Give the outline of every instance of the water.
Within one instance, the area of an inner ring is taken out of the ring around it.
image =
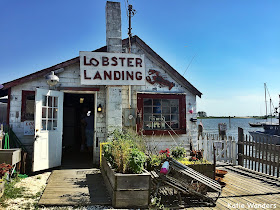
[[[237,142],[238,138],[238,127],[240,127],[244,129],[244,134],[248,134],[249,131],[263,131],[265,130],[261,127],[252,127],[248,124],[251,123],[256,123],[258,122],[263,123],[267,122],[278,123],[278,119],[274,118],[270,118],[266,120],[265,119],[245,118],[209,118],[205,119],[198,119],[197,124],[198,125],[201,121],[203,125],[203,132],[205,133],[214,134],[218,134],[218,124],[221,123],[226,123],[227,127],[227,131],[226,132],[227,136],[232,136]]]

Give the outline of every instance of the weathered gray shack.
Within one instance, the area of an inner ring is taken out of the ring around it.
[[[174,141],[188,147],[191,139],[196,140],[196,123],[191,120],[196,118],[196,96],[201,97],[201,93],[189,82],[156,53],[142,40],[137,36],[121,40],[120,4],[115,2],[107,2],[106,15],[106,31],[107,45],[92,52],[80,52],[80,56],[41,70],[21,78],[5,83],[0,95],[8,95],[8,113],[7,122],[20,140],[28,149],[33,159],[33,170],[37,171],[61,165],[62,152],[63,148],[72,152],[79,152],[81,141],[80,122],[83,108],[89,108],[94,117],[93,156],[94,163],[99,163],[99,150],[100,142],[104,142],[110,132],[117,128],[130,127],[143,134],[149,139],[151,144],[156,144],[159,150],[174,146]],[[47,83],[46,78],[52,71],[59,78],[59,82],[53,86]]]

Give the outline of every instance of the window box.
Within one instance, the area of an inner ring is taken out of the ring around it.
[[[186,134],[186,102],[184,94],[147,94],[137,93],[137,110],[138,114],[137,129],[139,133],[143,132],[143,134],[147,135],[172,134],[170,135],[179,134]]]

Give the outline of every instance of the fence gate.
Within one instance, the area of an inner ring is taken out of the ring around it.
[[[220,139],[218,135],[216,135],[206,134],[203,139],[201,137],[198,141],[198,150],[203,150],[203,155],[206,160],[214,162],[214,150],[213,146],[215,146],[216,150],[215,151],[216,157],[216,161],[218,161],[228,163],[235,165],[237,164],[237,144],[235,140],[235,139],[230,136],[226,137],[225,138],[224,140]]]

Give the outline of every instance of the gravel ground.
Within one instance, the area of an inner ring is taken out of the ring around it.
[[[5,209],[9,210],[16,209],[38,209],[59,210],[76,209],[87,210],[108,209],[113,209],[112,207],[108,207],[97,205],[93,206],[81,207],[71,207],[73,206],[65,207],[48,207],[38,208],[38,206],[37,205],[43,191],[45,189],[47,180],[51,173],[52,172],[46,172],[44,173],[33,176],[28,177],[23,179],[19,182],[15,184],[16,189],[17,188],[23,188],[23,194],[21,197],[13,199],[6,199],[4,202],[4,207],[0,205],[0,209]]]

